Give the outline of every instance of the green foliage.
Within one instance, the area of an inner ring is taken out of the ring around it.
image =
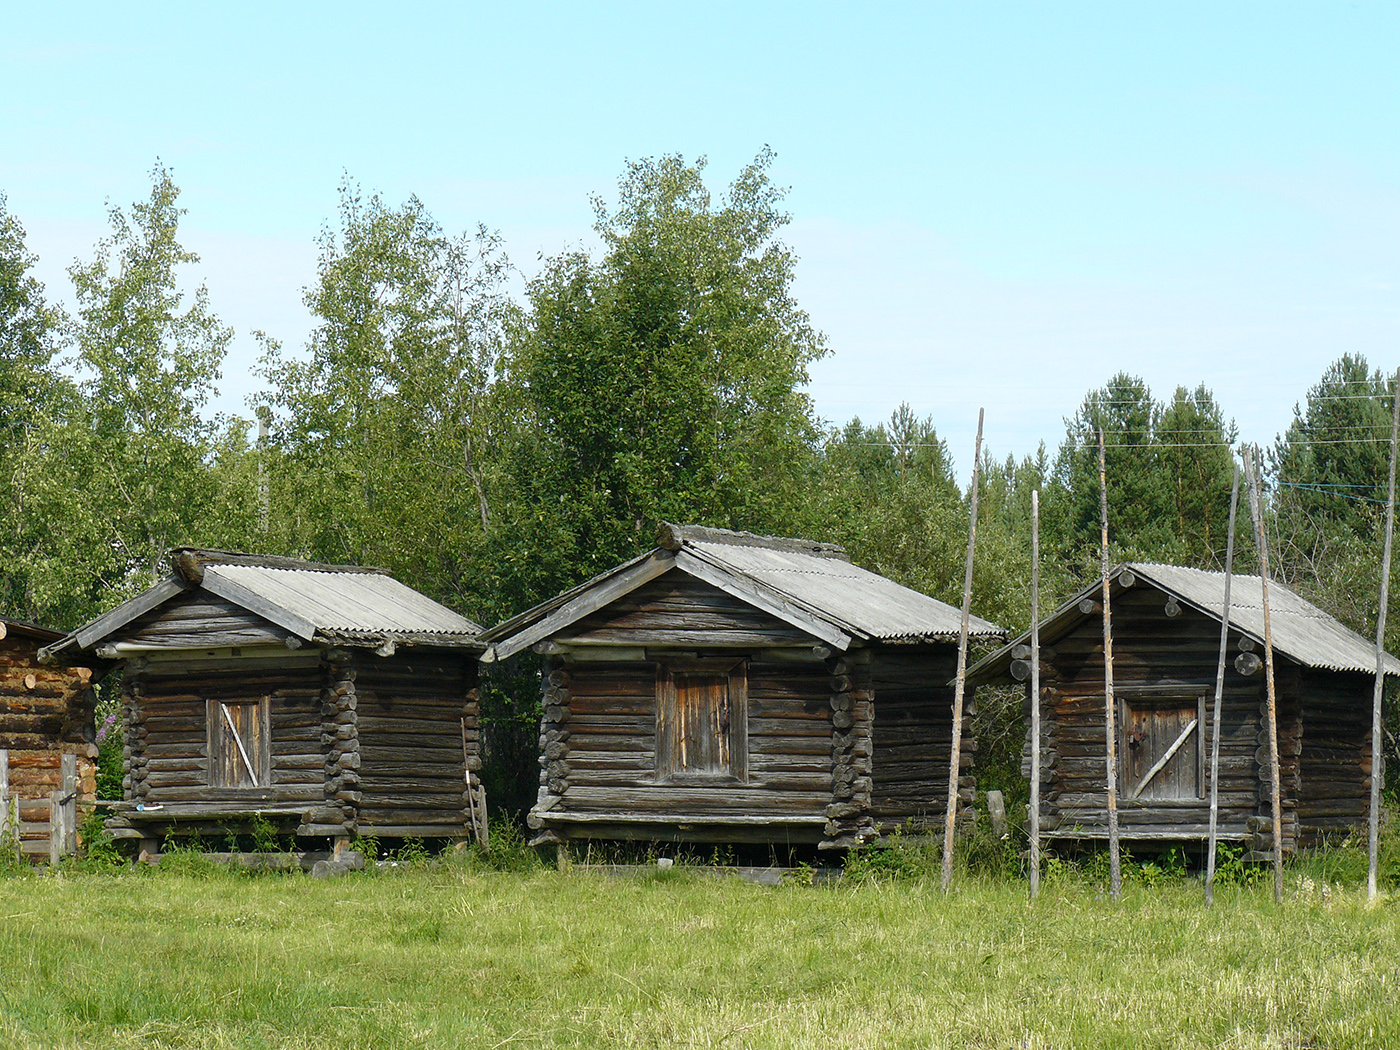
[[[45,612],[30,592],[28,561],[32,552],[44,544],[48,525],[32,515],[29,492],[18,470],[26,455],[32,455],[47,418],[72,396],[72,384],[54,367],[54,356],[63,319],[61,311],[45,302],[43,286],[30,272],[37,259],[26,247],[24,227],[7,209],[5,195],[0,192],[0,502],[10,510],[0,518],[0,610],[32,620]]]
[[[1067,434],[1057,456],[1045,502],[1047,531],[1053,550],[1071,566],[1096,567],[1101,541],[1101,515],[1097,433],[1104,433],[1109,535],[1115,557],[1127,560],[1158,560],[1213,568],[1223,562],[1232,467],[1230,446],[1236,432],[1204,384],[1191,391],[1179,386],[1168,404],[1157,403],[1141,378],[1119,372],[1102,389],[1090,392],[1073,418],[1067,421]]]
[[[287,851],[287,847],[280,834],[276,824],[263,815],[254,813],[250,819],[250,827],[253,850],[258,853],[270,854],[283,852]]]
[[[82,854],[74,866],[79,870],[90,872],[117,871],[127,867],[128,861],[104,825],[104,815],[96,809],[91,809],[80,822],[78,833]]]
[[[498,817],[492,820],[490,828],[489,845],[485,848],[474,842],[456,850],[451,858],[453,863],[469,870],[526,873],[542,869],[543,862],[538,851],[528,846],[520,824],[508,818]]]
[[[777,238],[788,217],[778,209],[783,194],[767,180],[771,156],[766,150],[737,177],[716,207],[702,178],[704,161],[692,165],[677,156],[631,163],[620,183],[617,208],[595,199],[595,229],[605,248],[600,260],[576,251],[550,260],[527,287],[529,311],[522,337],[511,348],[508,372],[532,434],[518,449],[516,476],[527,485],[513,511],[521,536],[536,545],[542,573],[533,585],[574,583],[648,547],[658,521],[671,520],[770,530],[792,522],[818,431],[804,385],[809,364],[827,351],[792,295],[795,258]]]
[[[411,837],[404,840],[398,849],[390,851],[387,859],[394,864],[415,868],[424,868],[430,863],[431,856],[422,840]]]
[[[109,209],[110,235],[98,242],[93,260],[69,267],[78,311],[64,331],[78,376],[77,395],[62,398],[36,421],[10,481],[24,492],[27,516],[42,529],[43,543],[31,543],[18,560],[26,579],[26,604],[35,616],[61,624],[73,624],[139,589],[163,572],[162,557],[169,545],[218,537],[221,524],[210,517],[216,485],[206,462],[217,429],[200,414],[213,391],[232,332],[215,317],[202,284],[190,295],[180,289],[180,272],[199,259],[178,242],[179,192],[166,168],[156,165],[149,200]]]

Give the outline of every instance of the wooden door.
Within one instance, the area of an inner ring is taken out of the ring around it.
[[[1203,793],[1203,712],[1200,698],[1131,699],[1124,703],[1122,715],[1123,753],[1123,790],[1126,798],[1148,800],[1181,800],[1201,798]]]
[[[209,784],[215,787],[241,788],[266,786],[270,778],[269,705],[267,698],[247,701],[232,701],[213,699],[207,701],[209,752]]]
[[[664,664],[658,671],[656,767],[658,778],[688,777],[744,779],[747,765],[746,693],[743,661],[695,661]]]

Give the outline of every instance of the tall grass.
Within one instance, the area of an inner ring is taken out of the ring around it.
[[[1209,911],[1191,879],[1129,882],[1122,905],[1112,904],[1090,871],[1067,868],[1050,877],[1033,907],[1019,881],[966,874],[948,898],[918,873],[813,886],[762,887],[677,867],[659,877],[619,878],[579,867],[560,875],[505,847],[497,857],[467,850],[439,862],[326,880],[188,865],[182,870],[30,875],[0,879],[0,1045],[22,1047],[724,1047],[1352,1047],[1400,1045],[1400,905],[1367,908],[1358,893],[1296,874],[1284,907],[1274,907],[1268,887],[1223,886]]]

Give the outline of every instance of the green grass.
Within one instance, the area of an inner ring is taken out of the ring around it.
[[[685,872],[617,878],[589,870],[496,872],[464,864],[321,881],[299,876],[212,873],[188,860],[181,871],[14,876],[0,882],[0,1045],[22,1047],[1022,1047],[1356,1047],[1400,1044],[1400,902],[1368,908],[1357,893],[1293,873],[1286,905],[1276,909],[1267,887],[1221,887],[1209,912],[1192,882],[1130,883],[1121,906],[1075,874],[1053,879],[1033,907],[1015,882],[966,881],[947,899],[925,880],[867,881],[769,888]]]

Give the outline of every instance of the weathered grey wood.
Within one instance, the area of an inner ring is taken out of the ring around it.
[[[0,749],[0,836],[12,833],[17,845],[19,836],[11,831],[11,818],[9,772],[9,749]],[[0,628],[4,628],[3,621],[0,621]],[[0,633],[0,640],[5,636]]]
[[[1117,812],[1115,711],[1110,593],[1108,525],[1106,477],[1106,459],[1104,434],[1101,426],[1098,431],[1101,522],[1101,562],[1103,645],[1106,758],[1108,836],[1110,851],[1110,893],[1115,902],[1121,898],[1121,868]]]
[[[825,815],[781,814],[764,815],[759,814],[674,813],[596,811],[555,809],[543,814],[545,823],[588,823],[600,821],[646,824],[676,824],[746,826],[808,825],[824,825],[828,819]]]
[[[1383,754],[1382,727],[1382,704],[1384,681],[1384,638],[1388,607],[1388,596],[1394,523],[1397,446],[1400,442],[1400,370],[1398,368],[1391,393],[1393,404],[1385,538],[1383,548],[1376,644],[1376,668],[1372,708],[1371,753],[1374,757],[1368,815],[1368,866],[1367,887],[1368,901],[1375,902],[1378,892],[1378,855],[1382,776],[1380,772],[1380,758]]]
[[[946,894],[952,886],[954,839],[957,812],[959,751],[961,743],[971,596],[974,562],[979,492],[981,444],[983,431],[984,409],[980,408],[971,482],[969,538],[967,550],[954,697],[952,727],[952,747],[949,772],[949,783],[945,816],[942,867],[942,889]]]
[[[1032,489],[1031,524],[1032,547],[1030,613],[1031,618],[1029,659],[1031,663],[1031,747],[1029,819],[1029,882],[1031,899],[1035,900],[1039,893],[1041,837],[1040,821],[1041,791],[1041,735],[1042,727],[1041,710],[1039,610],[1040,551],[1039,534],[1039,489]]]
[[[682,550],[675,555],[675,563],[678,568],[795,626],[840,651],[848,649],[853,639],[851,635],[781,597],[739,580],[698,557],[690,551]]]
[[[559,632],[567,626],[668,571],[676,564],[674,556],[659,553],[618,573],[605,583],[589,589],[530,627],[493,646],[494,659],[503,660]]]
[[[202,586],[210,592],[234,602],[306,641],[314,639],[316,628],[314,623],[267,599],[257,592],[219,573],[216,566],[212,566],[205,572]]]
[[[1283,886],[1282,858],[1283,844],[1283,827],[1281,801],[1277,703],[1268,592],[1269,571],[1268,564],[1267,541],[1263,526],[1256,460],[1258,453],[1257,446],[1252,452],[1246,447],[1244,461],[1249,488],[1249,498],[1260,565],[1261,593],[1264,627],[1268,738],[1269,744],[1270,795],[1273,835],[1274,894],[1276,902],[1282,902]]]
[[[157,607],[174,596],[185,592],[186,586],[182,580],[172,577],[167,579],[88,624],[72,639],[76,648],[87,649],[99,640],[105,638],[126,624]],[[57,652],[64,643],[60,642],[40,651],[41,661],[47,653]]]
[[[1131,793],[1133,798],[1140,796],[1141,792],[1168,763],[1185,742],[1198,727],[1199,719],[1193,719],[1164,753],[1154,764],[1143,777]]]
[[[1210,777],[1210,814],[1207,853],[1207,869],[1204,890],[1207,907],[1213,903],[1213,887],[1216,863],[1219,812],[1219,788],[1222,706],[1229,635],[1234,546],[1239,484],[1239,469],[1232,456],[1232,489],[1230,501],[1227,535],[1227,545],[1219,653],[1213,711]]]

